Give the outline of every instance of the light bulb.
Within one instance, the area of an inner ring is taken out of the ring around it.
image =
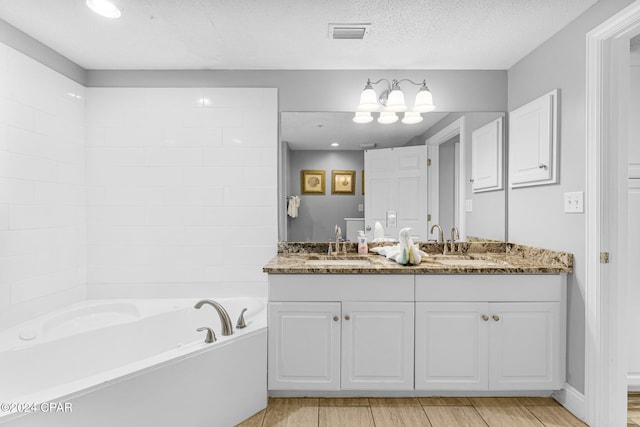
[[[381,112],[379,117],[377,121],[381,124],[390,124],[394,123],[398,121],[398,117],[395,112],[387,111],[383,111],[385,112]]]
[[[388,95],[385,111],[389,111],[398,112],[406,111],[407,107],[405,103],[405,99],[404,95],[398,85],[394,85]]]
[[[367,112],[378,111],[379,108],[378,97],[371,85],[368,82],[361,94],[360,101],[356,111],[362,111]]]
[[[364,124],[369,123],[373,121],[373,117],[370,112],[362,112],[358,111],[358,113],[357,111],[352,119],[353,122],[360,124]]]
[[[405,112],[403,117],[401,121],[405,124],[415,124],[419,123],[423,121],[423,117],[421,116],[419,112],[416,112],[413,111],[409,112]]]
[[[423,112],[427,112],[434,111],[436,107],[433,104],[432,94],[424,83],[416,96],[415,105],[413,111],[422,113]]]

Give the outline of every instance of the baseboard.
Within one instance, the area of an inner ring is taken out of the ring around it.
[[[562,389],[554,392],[552,397],[578,418],[586,422],[586,414],[587,416],[586,404],[584,394],[580,392],[570,385],[565,383]]]

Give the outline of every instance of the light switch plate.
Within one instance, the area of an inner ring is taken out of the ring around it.
[[[584,213],[584,192],[564,192],[564,213]]]
[[[469,200],[465,200],[465,212],[467,212],[469,213],[473,211],[472,201],[470,198]]]

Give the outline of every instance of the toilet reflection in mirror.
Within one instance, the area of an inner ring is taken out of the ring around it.
[[[504,112],[425,113],[422,123],[410,125],[399,123],[384,125],[374,122],[366,124],[353,124],[351,112],[282,112],[279,160],[279,237],[281,241],[324,242],[335,239],[334,228],[336,224],[343,230],[343,239],[354,240],[346,231],[362,224],[371,240],[376,222],[380,222],[385,230],[385,236],[396,238],[400,229],[410,225],[415,240],[420,241],[436,239],[427,232],[433,224],[440,224],[448,239],[453,226],[458,229],[462,240],[473,238],[506,240],[506,200],[504,186]],[[302,195],[300,185],[300,170],[325,170],[329,176],[332,170],[355,170],[356,189],[365,188],[365,195],[360,191],[347,195]],[[287,196],[300,195],[298,217],[287,216]],[[473,188],[477,177],[484,182],[500,183],[491,188]],[[493,132],[477,131],[489,127],[497,130]]]

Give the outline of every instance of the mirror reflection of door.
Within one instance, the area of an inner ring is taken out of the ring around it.
[[[365,151],[365,169],[366,173],[365,182],[365,226],[368,239],[373,239],[373,232],[376,222],[380,222],[384,229],[386,237],[398,239],[399,231],[407,226],[411,228],[411,235],[414,241],[427,241],[427,149],[425,145]]]

